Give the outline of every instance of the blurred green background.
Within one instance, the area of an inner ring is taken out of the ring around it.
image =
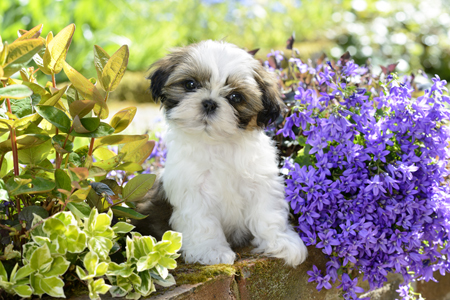
[[[124,44],[128,44],[130,48],[130,59],[128,69],[132,71],[146,71],[150,64],[167,53],[169,48],[188,44],[205,39],[224,39],[248,50],[262,48],[256,56],[263,59],[270,50],[284,50],[287,38],[295,31],[296,45],[303,60],[325,52],[330,58],[337,58],[347,50],[362,65],[369,57],[374,66],[399,62],[397,70],[404,72],[421,69],[430,74],[438,74],[445,79],[450,80],[450,0],[285,0],[278,1],[266,0],[195,0],[191,1],[161,0],[0,0],[0,34],[3,40],[11,42],[16,38],[18,29],[29,29],[39,24],[44,23],[43,37],[51,30],[55,34],[70,23],[75,23],[77,27],[67,58],[68,62],[88,77],[95,76],[92,51],[94,44],[98,44],[111,54]],[[58,76],[65,76],[62,71]]]

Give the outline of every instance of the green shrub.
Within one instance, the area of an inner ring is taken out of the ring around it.
[[[140,219],[146,217],[133,210],[133,202],[142,198],[155,182],[155,174],[139,174],[123,186],[105,176],[112,170],[121,170],[131,174],[142,171],[141,165],[152,151],[154,144],[146,135],[118,135],[131,123],[136,112],[136,107],[128,107],[115,114],[108,123],[104,121],[109,115],[107,101],[109,94],[116,89],[127,67],[129,53],[127,45],[123,46],[111,56],[98,46],[93,47],[98,78],[87,79],[64,61],[75,30],[73,23],[54,36],[51,32],[45,39],[40,36],[42,24],[28,31],[19,31],[20,37],[11,44],[0,42],[0,134],[4,140],[0,144],[0,229],[2,233],[0,259],[0,290],[23,297],[47,294],[54,297],[65,297],[63,287],[76,276],[88,286],[90,299],[99,299],[99,295],[110,291],[112,295],[136,299],[147,296],[155,290],[154,283],[166,286],[176,283],[167,270],[176,268],[176,260],[181,244],[181,234],[167,231],[159,243],[152,237],[131,232],[134,226],[126,222],[131,218]],[[37,84],[35,69],[25,67],[32,59],[39,66],[39,70],[53,79],[44,86]],[[63,70],[70,81],[69,85],[57,86],[54,76]],[[86,140],[83,146],[74,150],[75,140]],[[120,145],[118,154],[107,148],[112,145]],[[12,156],[12,167],[8,167],[8,156]],[[19,71],[20,79],[11,77]]]

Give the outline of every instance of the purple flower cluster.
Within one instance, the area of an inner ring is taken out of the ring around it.
[[[324,276],[316,266],[309,272],[310,280],[317,283],[317,289],[329,288],[337,281],[345,299],[358,299],[356,294],[364,291],[357,286],[358,280],[367,280],[372,290],[382,286],[389,272],[400,273],[405,279],[404,286],[399,291],[404,300],[408,295],[406,286],[413,280],[434,280],[433,273],[438,270],[442,275],[450,271],[450,244],[448,234],[450,230],[450,187],[444,182],[449,174],[447,167],[449,155],[450,130],[447,125],[450,118],[448,106],[450,99],[446,94],[445,82],[436,76],[431,87],[421,97],[413,98],[414,87],[411,82],[398,79],[395,74],[387,75],[382,84],[378,84],[365,68],[360,67],[350,60],[336,65],[324,64],[315,77],[315,85],[307,86],[301,83],[295,96],[296,104],[279,133],[298,142],[303,148],[293,160],[287,162],[286,197],[298,218],[300,235],[305,243],[321,249],[329,258]],[[361,75],[366,75],[363,82],[355,83]]]

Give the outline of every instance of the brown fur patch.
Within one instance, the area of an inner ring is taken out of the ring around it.
[[[137,231],[144,235],[151,235],[160,241],[163,235],[167,230],[171,230],[169,222],[173,209],[166,196],[160,176],[159,175],[151,189],[142,200],[137,203],[136,211],[147,216],[145,219],[139,220],[132,220],[132,224],[136,226]]]

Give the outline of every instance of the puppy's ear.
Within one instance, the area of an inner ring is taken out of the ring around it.
[[[281,108],[284,104],[281,99],[281,95],[274,76],[267,71],[260,65],[254,70],[254,74],[256,82],[257,82],[262,93],[261,99],[264,109],[258,113],[257,118],[257,125],[263,128],[276,120],[279,116],[281,112]]]
[[[150,73],[147,79],[150,79],[151,83],[150,84],[150,90],[153,101],[156,102],[161,101],[162,104],[164,102],[163,89],[170,75],[173,71],[175,67],[175,64],[171,62],[170,55],[162,59],[153,64],[150,68]]]

